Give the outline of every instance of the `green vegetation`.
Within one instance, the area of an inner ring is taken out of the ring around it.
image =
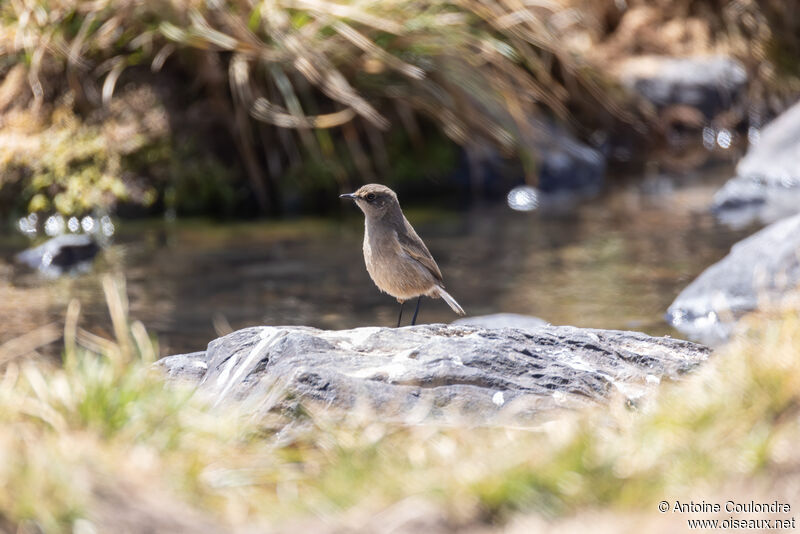
[[[68,107],[58,107],[50,116],[51,123],[40,130],[36,129],[31,133],[31,126],[18,117],[18,127],[12,136],[14,146],[5,146],[1,163],[8,181],[24,178],[27,184],[23,190],[23,196],[27,201],[27,209],[33,212],[57,211],[64,214],[85,213],[97,208],[107,209],[112,200],[126,198],[127,190],[121,178],[121,154],[110,148],[98,125],[91,125],[80,122]],[[26,114],[25,119],[31,119],[30,115]],[[140,148],[134,144],[133,150]]]
[[[769,106],[798,91],[797,61],[800,30],[780,2],[730,1],[670,2],[561,0],[522,6],[512,2],[383,0],[370,3],[340,3],[321,0],[196,1],[62,0],[43,2],[20,0],[0,3],[0,161],[0,213],[44,210],[72,214],[113,209],[119,202],[187,214],[279,211],[289,199],[349,188],[351,182],[377,179],[403,181],[450,170],[457,144],[476,154],[487,144],[517,158],[530,180],[536,168],[531,117],[552,114],[578,125],[579,135],[635,121],[640,130],[654,118],[628,97],[607,74],[613,64],[631,55],[729,53],[744,61],[753,78],[751,100],[758,106]]]
[[[99,532],[125,521],[142,521],[143,508],[154,529],[176,523],[190,530],[213,524],[225,531],[244,525],[275,525],[290,519],[324,515],[337,522],[350,513],[371,515],[411,495],[433,504],[454,522],[501,522],[518,513],[532,511],[552,517],[600,506],[626,511],[651,510],[664,495],[690,495],[693,488],[758,477],[769,480],[798,460],[792,446],[800,436],[800,364],[795,357],[800,341],[800,320],[796,315],[751,317],[744,332],[695,373],[679,383],[662,385],[658,394],[641,406],[631,408],[617,398],[610,407],[563,415],[535,430],[496,428],[461,428],[386,424],[365,413],[341,414],[311,410],[292,415],[275,413],[256,417],[237,413],[235,407],[215,408],[184,387],[166,386],[151,366],[156,349],[140,323],[127,319],[124,296],[108,278],[104,282],[116,340],[103,340],[78,328],[78,303],[71,304],[65,322],[63,367],[33,360],[6,363],[0,378],[0,458],[0,525],[11,532],[18,526],[63,533],[92,522]]]
[[[6,77],[0,89],[0,111],[17,110],[0,128],[10,140],[56,135],[51,143],[3,143],[0,160],[13,162],[18,173],[4,173],[0,189],[23,186],[25,209],[80,213],[96,207],[107,210],[119,201],[149,204],[161,199],[192,212],[207,206],[184,199],[183,178],[172,178],[174,160],[182,167],[213,154],[217,159],[200,168],[225,168],[248,189],[262,211],[274,206],[283,186],[292,189],[299,175],[318,188],[314,175],[321,175],[326,188],[342,186],[355,172],[365,178],[395,169],[393,146],[422,147],[441,132],[453,143],[471,147],[491,142],[507,153],[527,150],[528,118],[540,107],[566,117],[571,94],[605,100],[567,39],[578,26],[555,27],[561,7],[526,9],[524,18],[513,4],[393,0],[367,4],[342,4],[319,1],[198,2],[64,1],[46,2],[5,2],[0,7],[0,74]],[[398,180],[424,172],[443,157],[431,152],[431,160],[402,156],[412,166],[397,173]],[[173,152],[144,169],[131,164],[140,150],[150,155],[165,141]],[[187,136],[193,141],[191,154],[176,148]],[[155,107],[167,116],[142,121]],[[70,124],[60,127],[61,117],[75,110]],[[22,132],[15,124],[34,122],[38,126]],[[213,178],[199,189],[219,190]],[[73,191],[78,185],[86,194],[78,199]],[[61,139],[72,139],[76,147],[62,145]],[[223,188],[222,205],[232,201]],[[143,93],[149,104],[136,103]],[[394,128],[388,139],[383,131]]]

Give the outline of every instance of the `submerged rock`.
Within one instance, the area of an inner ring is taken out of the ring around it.
[[[712,209],[722,221],[734,226],[743,226],[755,221],[769,223],[800,211],[800,101],[766,126],[758,135],[757,144],[752,145],[745,156],[738,164],[736,170],[737,176],[728,181],[714,196]]]
[[[531,332],[518,329],[486,329],[468,326],[424,325],[401,328],[373,327],[331,332],[307,327],[257,327],[240,330],[211,342],[205,352],[167,357],[156,364],[173,378],[201,383],[200,388],[218,402],[234,399],[254,403],[253,410],[265,410],[300,402],[344,409],[369,408],[385,419],[420,420],[430,417],[486,422],[504,419],[519,421],[551,408],[570,407],[604,399],[617,389],[634,400],[663,377],[676,378],[707,358],[709,349],[689,342],[667,338],[654,338],[641,333],[546,326]]]
[[[712,118],[719,113],[732,108],[744,95],[748,78],[744,66],[736,59],[721,55],[680,58],[661,56],[641,56],[626,60],[620,68],[619,76],[622,83],[639,94],[659,108],[678,105],[690,106],[701,111],[706,118]]]
[[[601,152],[583,143],[558,124],[541,121],[534,121],[533,125],[538,132],[531,144],[538,155],[539,177],[538,188],[547,195],[571,193],[592,194],[599,192],[603,185],[606,167],[606,159]]]
[[[86,269],[101,248],[91,236],[83,234],[64,234],[52,238],[40,245],[17,254],[16,260],[49,276],[58,276],[68,271]]]
[[[603,187],[607,163],[603,153],[579,140],[562,125],[551,120],[535,119],[530,122],[530,131],[525,133],[522,143],[534,153],[538,172],[536,188],[528,188],[541,198],[529,210],[537,209],[540,200],[544,208],[552,203],[561,204],[567,199],[578,199],[597,194]],[[452,176],[464,186],[468,186],[491,197],[505,196],[512,188],[519,187],[523,177],[523,169],[502,156],[498,150],[486,145],[480,145],[464,153],[461,164]]]
[[[799,307],[798,290],[800,283],[800,214],[775,223],[734,245],[727,256],[707,269],[680,293],[667,311],[667,320],[678,329],[693,338],[712,344],[721,342],[729,336],[736,322],[743,314],[757,309],[792,306]]]

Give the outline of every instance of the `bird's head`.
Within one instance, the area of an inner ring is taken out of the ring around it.
[[[340,198],[348,198],[353,199],[358,206],[364,213],[368,217],[381,217],[388,212],[399,206],[396,194],[389,188],[380,184],[368,184],[363,186],[353,193],[340,195]]]

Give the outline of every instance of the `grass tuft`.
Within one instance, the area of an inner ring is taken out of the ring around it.
[[[185,97],[191,98],[229,130],[256,200],[265,210],[281,176],[309,159],[333,168],[335,186],[347,182],[346,167],[368,178],[392,169],[382,158],[386,150],[382,131],[394,125],[416,139],[426,130],[419,123],[432,122],[452,141],[472,149],[489,142],[509,154],[530,152],[536,132],[530,117],[544,109],[566,118],[571,96],[581,95],[603,102],[624,116],[600,90],[569,37],[585,31],[578,13],[557,2],[523,6],[512,2],[387,0],[359,3],[318,0],[227,0],[222,2],[107,0],[59,0],[43,3],[30,0],[17,0],[0,4],[0,75],[7,74],[0,90],[0,111],[23,107],[49,114],[51,105],[65,99],[82,114],[89,126],[62,130],[74,137],[85,158],[68,151],[74,164],[33,166],[33,174],[47,176],[50,183],[34,186],[41,195],[30,207],[35,210],[57,209],[66,214],[81,212],[81,199],[70,193],[69,181],[79,182],[96,196],[85,201],[98,203],[109,190],[119,199],[137,188],[119,190],[120,156],[128,153],[96,131],[98,122],[110,122],[115,99],[133,79],[155,86],[181,81],[173,89],[173,120],[185,112]],[[141,143],[158,141],[159,135],[142,127],[123,132]],[[81,176],[83,162],[97,176]],[[204,92],[183,92],[191,84]],[[328,128],[338,131],[333,139],[324,133]],[[153,195],[149,192],[134,200],[143,202]]]
[[[306,410],[294,416],[242,414],[235,405],[213,408],[202,396],[174,384],[167,386],[150,364],[156,351],[139,324],[128,319],[121,285],[107,278],[105,288],[116,339],[93,344],[95,351],[81,344],[89,338],[79,329],[77,303],[68,312],[63,366],[37,360],[11,361],[3,370],[0,385],[0,516],[7,525],[33,525],[45,532],[66,532],[87,521],[100,531],[112,530],[128,518],[149,522],[155,530],[177,521],[188,529],[217,524],[224,532],[246,525],[282,525],[289,521],[341,521],[355,513],[367,518],[412,496],[434,504],[454,524],[479,521],[503,522],[520,513],[532,512],[552,518],[600,507],[619,512],[649,510],[666,495],[693,495],[697,488],[757,477],[770,481],[799,460],[794,445],[800,437],[800,363],[795,356],[800,343],[800,319],[795,315],[751,317],[740,335],[699,370],[679,383],[665,383],[657,396],[635,410],[617,399],[606,409],[576,412],[532,429],[385,424],[367,412],[344,414]]]

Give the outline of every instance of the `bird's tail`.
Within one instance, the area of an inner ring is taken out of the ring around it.
[[[444,299],[446,303],[450,306],[453,311],[460,315],[465,315],[465,311],[463,309],[453,297],[441,287],[438,287],[439,296]]]

